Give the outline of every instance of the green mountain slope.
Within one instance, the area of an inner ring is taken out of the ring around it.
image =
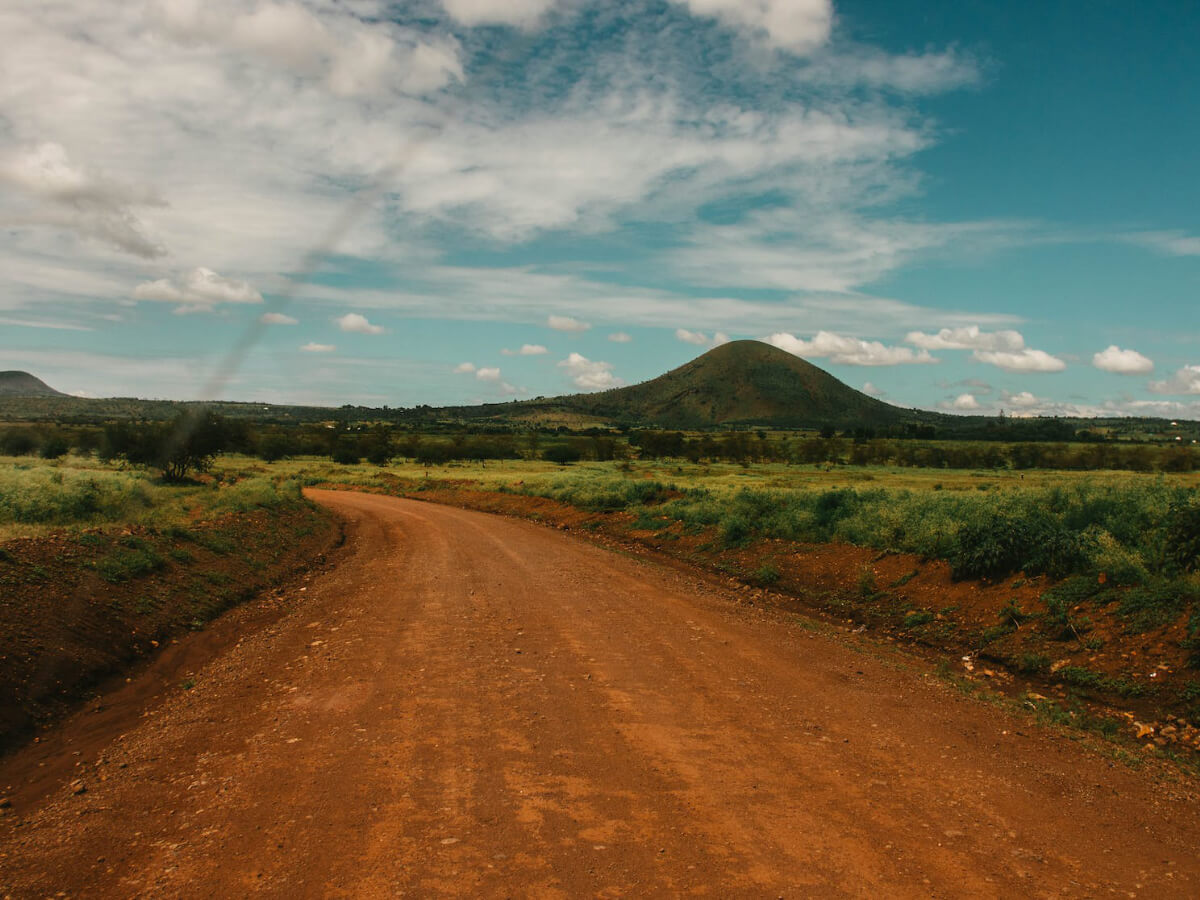
[[[560,398],[565,406],[595,415],[647,422],[672,427],[690,427],[742,423],[758,423],[779,425],[852,424],[883,426],[906,420],[918,420],[921,415],[894,407],[851,388],[823,370],[787,352],[762,342],[745,340],[722,345],[680,367],[648,382],[596,394]]]
[[[34,376],[24,371],[9,370],[0,372],[0,397],[62,397],[67,395],[53,389]]]

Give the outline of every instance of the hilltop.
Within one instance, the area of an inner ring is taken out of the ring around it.
[[[885,427],[903,422],[925,422],[942,419],[937,414],[901,409],[857,391],[823,370],[788,352],[759,341],[743,340],[724,344],[671,371],[646,382],[609,391],[472,407],[454,408],[446,411],[464,418],[538,418],[550,420],[561,417],[578,421],[615,422],[676,428],[702,428],[725,425],[752,424],[792,427],[821,425]]]
[[[40,398],[45,397],[64,397],[69,396],[52,388],[36,377],[24,371],[10,370],[0,372],[0,397]]]
[[[885,426],[914,415],[855,390],[818,367],[786,351],[758,341],[745,340],[726,343],[661,376],[640,384],[592,395],[575,395],[569,403],[601,415],[626,418],[672,427],[702,427],[716,425],[760,423],[777,425],[854,424]]]

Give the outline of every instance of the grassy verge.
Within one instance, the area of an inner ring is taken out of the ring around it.
[[[53,719],[104,677],[119,672],[184,631],[200,628],[221,612],[311,564],[333,545],[340,530],[329,516],[303,499],[297,480],[228,470],[212,481],[179,487],[160,485],[144,472],[115,470],[78,461],[71,464],[0,467],[0,647],[0,747],[17,742],[34,727]]]

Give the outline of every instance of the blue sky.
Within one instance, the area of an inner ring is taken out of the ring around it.
[[[1200,128],[1194,12],[1185,4],[926,2],[917,7],[862,0],[669,0],[596,3],[582,0],[211,0],[17,1],[0,9],[0,228],[0,368],[28,369],[60,389],[82,394],[398,405],[464,403],[601,389],[651,378],[725,339],[763,338],[894,404],[972,412],[1200,416],[1200,184],[1194,159]],[[221,363],[241,341],[251,348],[233,371]]]

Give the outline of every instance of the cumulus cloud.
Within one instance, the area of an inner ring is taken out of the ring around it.
[[[475,375],[478,380],[490,382],[501,382],[501,370],[497,367],[481,367],[475,371]]]
[[[973,350],[972,356],[975,360],[997,366],[1008,371],[1023,372],[1056,372],[1067,368],[1064,361],[1044,351],[1026,347],[1023,335],[1015,330],[984,331],[975,325],[952,328],[944,328],[933,335],[919,331],[909,331],[904,341],[926,350]]]
[[[262,295],[245,281],[223,277],[212,270],[204,267],[199,267],[174,278],[165,278],[137,285],[132,293],[135,300],[159,301],[179,304],[179,312],[211,312],[218,304],[257,304],[263,302]]]
[[[1189,365],[1181,368],[1166,380],[1152,382],[1148,385],[1151,392],[1162,394],[1184,394],[1193,395],[1200,394],[1200,365]]]
[[[334,320],[342,332],[377,335],[384,333],[385,329],[381,326],[370,323],[366,317],[358,313],[348,313]]]
[[[587,391],[604,390],[624,385],[624,381],[614,375],[611,363],[600,361],[593,361],[573,351],[566,359],[558,363],[559,367],[563,368],[576,386]]]
[[[1096,368],[1113,373],[1130,375],[1147,374],[1153,370],[1154,364],[1152,360],[1132,349],[1122,349],[1115,345],[1111,345],[1107,348],[1093,355],[1093,364]]]
[[[241,52],[248,63],[273,65],[294,75],[321,81],[336,95],[375,94],[394,87],[417,94],[433,91],[464,77],[456,43],[444,38],[429,38],[383,23],[372,23],[350,15],[321,15],[295,2],[266,2],[245,13],[223,2],[198,3],[193,0],[161,0],[152,7],[161,33],[184,45],[211,44]]]
[[[711,337],[701,332],[678,328],[675,332],[675,337],[680,341],[698,346],[715,347],[729,342],[730,338],[722,332],[716,332]]]
[[[767,41],[770,46],[801,54],[809,52],[819,47],[829,39],[833,24],[833,9],[830,0],[674,0],[683,3],[695,17],[714,18],[726,25],[746,30]]]
[[[1022,391],[1014,394],[1006,392],[1002,394],[1002,402],[1012,408],[1023,411],[1035,409],[1046,404],[1048,401],[1038,397],[1027,391]]]
[[[547,10],[554,6],[555,0],[442,0],[443,7],[460,24],[470,27],[489,25],[509,25],[527,29],[536,25]]]
[[[980,409],[981,405],[975,396],[970,393],[962,393],[947,403],[940,404],[942,408],[960,411],[975,411]]]
[[[475,365],[470,362],[463,362],[454,367],[454,372],[458,374],[468,374],[475,373],[477,370]]]
[[[543,355],[549,353],[548,348],[542,345],[526,343],[516,351],[506,348],[501,350],[502,354],[508,356],[524,356]]]
[[[627,333],[618,331],[608,334],[608,340],[617,343],[628,343],[632,341],[632,336]]]
[[[329,353],[336,350],[336,345],[325,344],[314,342],[310,342],[301,346],[300,349],[305,352],[318,353]]]
[[[1063,371],[1066,367],[1066,362],[1044,351],[1028,348],[1013,352],[1003,351],[986,351],[978,350],[973,353],[973,358],[979,361],[997,366],[1007,371],[1018,372],[1032,372],[1045,373]]]
[[[277,312],[268,312],[259,317],[260,323],[270,325],[295,325],[299,323],[296,318]]]
[[[878,387],[870,381],[863,383],[862,392],[870,396],[877,397],[881,397],[886,395],[885,391]]]
[[[906,336],[905,341],[918,347],[929,350],[947,350],[1020,351],[1026,346],[1023,336],[1015,330],[1003,330],[992,332],[985,332],[975,325],[955,328],[943,328],[935,334],[929,334],[918,331],[911,331]]]
[[[833,363],[867,366],[884,366],[906,364],[933,364],[939,361],[926,350],[914,351],[910,348],[885,345],[877,341],[867,341],[820,330],[812,340],[804,340],[789,333],[779,332],[763,338],[765,342],[798,356],[806,358],[829,358]]]
[[[547,320],[547,326],[555,330],[570,333],[581,333],[588,330],[592,327],[590,323],[584,322],[570,316],[550,315]]]
[[[62,145],[51,141],[13,154],[0,161],[0,182],[20,192],[25,202],[12,216],[18,224],[59,227],[101,242],[138,257],[154,258],[166,253],[161,244],[147,235],[143,224],[133,212],[135,207],[162,206],[164,201],[151,189],[118,181],[73,163]]]

